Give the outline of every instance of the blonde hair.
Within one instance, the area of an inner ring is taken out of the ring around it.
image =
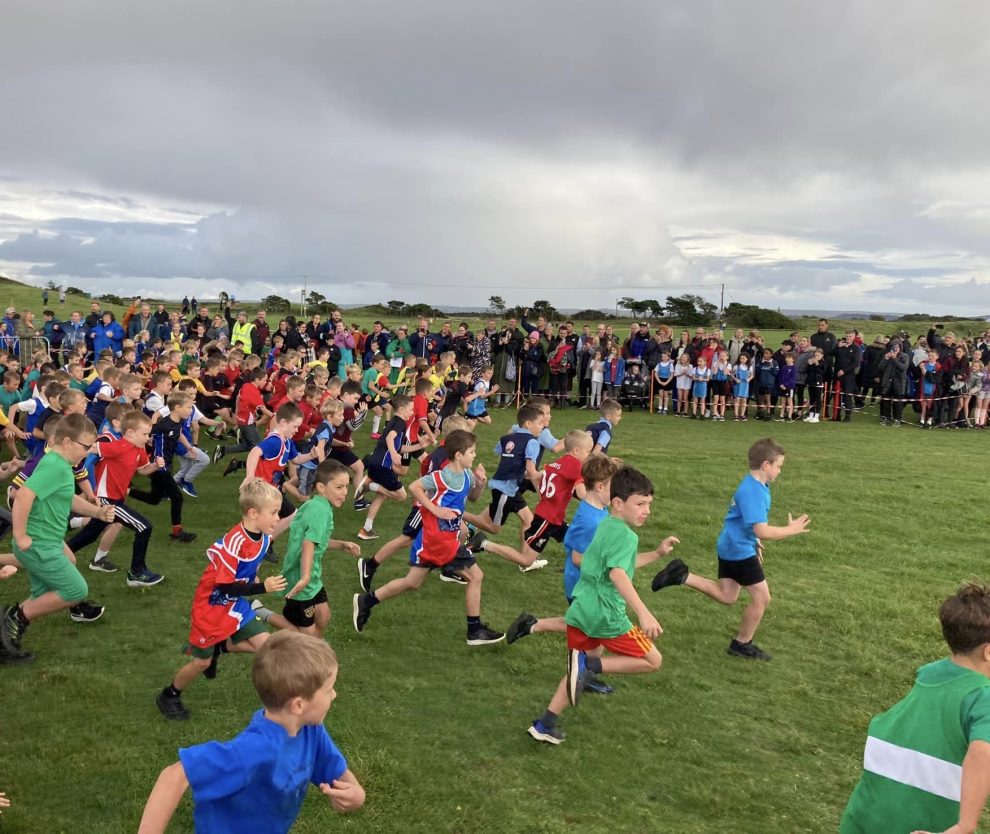
[[[242,515],[246,515],[248,511],[252,509],[259,511],[267,507],[277,504],[281,505],[282,495],[276,487],[260,479],[254,479],[241,486],[239,490],[239,508]]]
[[[264,706],[269,709],[280,709],[295,697],[312,698],[325,684],[338,668],[337,658],[332,648],[322,639],[309,635],[287,631],[280,631],[270,637],[257,652],[251,671],[252,682]]]
[[[568,432],[564,438],[565,452],[570,452],[576,449],[585,448],[592,449],[594,445],[590,435],[587,431],[574,429]]]
[[[455,414],[444,418],[442,426],[443,433],[445,437],[454,431],[470,431],[470,425],[466,418]]]
[[[342,411],[344,407],[343,403],[339,400],[328,398],[320,407],[320,412],[322,416],[327,416]]]
[[[362,371],[361,367],[356,364],[350,364],[345,367],[345,372],[348,376],[353,373],[361,373]]]

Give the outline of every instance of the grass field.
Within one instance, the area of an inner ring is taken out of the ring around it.
[[[529,722],[541,713],[565,666],[563,638],[539,634],[509,646],[470,648],[464,644],[463,591],[431,578],[419,593],[382,604],[361,636],[350,625],[350,597],[358,589],[354,558],[334,551],[326,558],[324,574],[334,615],[327,637],[342,659],[337,698],[327,724],[369,794],[365,810],[340,818],[312,791],[295,831],[498,832],[634,831],[760,834],[833,831],[858,772],[867,720],[907,691],[916,667],[943,654],[934,612],[961,580],[985,574],[986,536],[982,500],[986,436],[979,432],[925,432],[885,429],[864,415],[850,425],[772,425],[789,455],[774,489],[773,523],[790,512],[811,513],[811,533],[769,547],[766,562],[774,599],[757,641],[775,655],[770,664],[753,664],[724,654],[739,615],[681,587],[651,595],[649,568],[635,582],[663,625],[664,666],[656,675],[616,680],[612,697],[589,696],[563,719],[569,740],[557,749],[538,744],[524,734]],[[92,599],[108,605],[107,615],[94,625],[76,625],[59,615],[36,624],[25,641],[39,658],[27,667],[0,669],[0,784],[15,804],[4,816],[3,834],[88,830],[132,833],[156,776],[182,746],[237,734],[256,708],[246,657],[224,657],[216,682],[198,681],[184,698],[194,717],[184,724],[161,719],[153,699],[181,662],[191,598],[208,543],[236,522],[236,481],[209,469],[200,480],[200,500],[187,499],[186,524],[200,536],[191,546],[167,545],[167,507],[147,508],[156,525],[148,563],[169,578],[147,592],[125,588],[123,576],[86,573]],[[624,417],[613,450],[654,478],[654,512],[640,535],[645,546],[673,533],[682,539],[677,554],[701,574],[713,572],[714,544],[729,497],[745,469],[745,451],[767,426],[704,423],[636,413]],[[548,616],[563,611],[560,549],[551,544],[549,568],[526,575],[487,554],[483,618],[502,630],[523,609]],[[491,446],[511,416],[501,410],[495,426],[480,429],[480,459],[492,468]],[[555,411],[556,433],[591,421],[586,411]],[[348,507],[338,514],[335,537],[353,537],[361,518]],[[395,506],[380,514],[382,539],[396,532],[407,508]],[[0,584],[0,601],[9,604],[26,594],[25,578]],[[184,801],[170,831],[191,831],[191,804]],[[378,584],[405,571],[399,555],[375,577]],[[123,534],[114,557],[125,565],[131,536]]]

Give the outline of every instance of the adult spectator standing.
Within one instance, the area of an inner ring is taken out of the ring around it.
[[[860,350],[855,341],[855,332],[849,331],[839,341],[834,353],[834,372],[836,384],[842,394],[843,422],[851,422],[857,388],[856,377],[860,363]]]
[[[390,366],[390,382],[394,384],[404,363],[405,356],[413,354],[408,334],[408,328],[404,326],[399,326],[396,331],[395,337],[388,342],[384,352]]]
[[[836,337],[828,330],[829,324],[828,319],[822,318],[818,320],[817,332],[811,335],[811,345],[822,350],[824,361],[823,373],[825,382],[829,382],[833,379],[835,356],[835,352],[837,345]]]
[[[190,302],[187,295],[183,297],[181,304],[181,312],[183,316],[189,315],[190,307]]]
[[[170,315],[164,304],[158,304],[155,311],[154,316],[158,323],[158,329],[160,330],[162,326],[168,323],[170,319]]]
[[[440,332],[436,334],[436,356],[444,352],[452,350],[452,344],[454,336],[451,327],[451,322],[448,320],[442,323]]]
[[[208,342],[224,339],[229,343],[230,337],[229,327],[222,315],[217,314],[213,318],[210,326],[205,333],[205,337]]]
[[[257,332],[254,324],[248,321],[246,310],[238,310],[235,322],[228,318],[228,324],[230,325],[231,339],[231,345],[235,346],[239,343],[242,345],[245,352],[258,353]]]
[[[744,330],[741,328],[737,328],[734,333],[727,346],[727,351],[729,355],[729,361],[734,366],[738,363],[739,357],[744,350],[745,340]]]
[[[87,328],[91,329],[102,323],[102,309],[100,303],[94,300],[91,304],[91,308],[90,313],[86,316],[85,321]]]
[[[354,351],[356,343],[355,338],[345,323],[341,320],[337,320],[334,335],[334,344],[340,352],[340,359],[338,365],[338,375],[342,380],[346,380],[346,366],[354,363]]]
[[[66,298],[66,291],[64,287],[61,287],[59,291],[59,304],[64,305]]]
[[[209,308],[205,305],[201,306],[196,305],[194,298],[193,303],[193,308],[197,310],[197,315],[190,321],[189,326],[191,328],[196,325],[201,325],[204,333],[212,326],[212,319],[209,312]]]
[[[480,379],[483,371],[492,364],[492,344],[486,329],[479,329],[475,334],[469,359],[472,369],[472,381],[475,383]]]
[[[494,406],[499,407],[510,404],[520,381],[520,355],[525,339],[523,332],[517,327],[516,317],[510,317],[492,343],[494,373],[493,380],[500,388]]]
[[[375,321],[372,327],[372,331],[368,336],[363,347],[363,367],[367,368],[371,366],[374,356],[378,354],[384,354],[390,340],[391,336],[381,321]]]
[[[114,313],[110,311],[105,311],[102,316],[102,321],[95,327],[90,329],[89,336],[94,357],[98,357],[101,351],[107,349],[111,350],[115,356],[120,356],[125,333],[121,325],[116,321]]]
[[[470,364],[473,354],[473,345],[474,339],[466,323],[462,322],[458,327],[456,332],[452,337],[450,341],[450,349],[455,353],[457,364]]]
[[[429,321],[425,318],[421,318],[418,322],[416,330],[409,335],[410,347],[413,354],[418,358],[423,358],[429,361],[433,361],[438,352],[437,343],[437,335],[429,333]]]
[[[61,348],[64,338],[64,330],[61,323],[55,316],[54,311],[47,309],[43,311],[42,333],[44,338],[48,340],[51,356],[57,361],[61,355]]]
[[[72,356],[76,348],[79,344],[88,344],[87,337],[88,329],[84,322],[80,311],[75,310],[70,313],[70,317],[69,321],[63,323],[64,335],[62,345],[64,353],[67,357]]]
[[[892,339],[881,363],[879,380],[881,395],[881,424],[899,428],[904,405],[903,398],[906,392],[908,371],[910,359],[899,341]]]
[[[127,332],[128,338],[136,339],[138,334],[143,331],[147,331],[152,338],[156,335],[159,328],[159,324],[156,317],[154,316],[148,303],[142,302],[136,315],[132,316],[127,326]]]
[[[266,344],[271,336],[270,327],[267,321],[265,310],[258,310],[256,317],[252,323],[257,336],[258,341],[262,345]]]
[[[47,287],[45,287],[42,292],[42,296],[43,306],[46,307],[48,306],[49,296],[49,291]]]
[[[328,327],[327,323],[322,320],[322,316],[318,313],[314,313],[311,317],[310,321],[306,324],[306,334],[316,347],[326,344],[327,339]]]
[[[33,312],[25,310],[16,322],[16,334],[18,338],[18,355],[24,368],[31,362],[35,351],[43,347],[41,326],[36,322]]]

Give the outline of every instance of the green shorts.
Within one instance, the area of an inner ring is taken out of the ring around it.
[[[13,549],[14,555],[28,573],[30,581],[30,595],[33,600],[48,592],[53,591],[63,600],[69,602],[78,602],[84,600],[88,593],[87,583],[77,568],[68,558],[62,541],[33,541],[31,547],[26,551],[21,550],[14,544]]]
[[[239,644],[267,631],[261,620],[256,617],[243,626],[229,638],[232,644]],[[200,660],[208,660],[212,658],[214,653],[214,645],[206,646],[194,646],[188,643],[183,652]]]

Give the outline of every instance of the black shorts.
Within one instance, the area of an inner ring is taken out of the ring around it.
[[[320,604],[328,604],[328,599],[325,589],[321,588],[313,598],[307,600],[299,599],[289,599],[285,601],[283,609],[283,616],[294,626],[301,628],[313,626],[315,622],[315,607]]]
[[[391,467],[387,468],[373,463],[366,462],[366,472],[369,479],[389,491],[398,491],[404,488],[399,478]]]
[[[329,452],[329,457],[348,467],[359,461],[359,459],[350,448],[335,447]]]
[[[755,585],[766,580],[762,564],[758,556],[753,556],[742,560],[725,560],[718,558],[718,579],[729,578],[744,587]]]
[[[422,528],[423,521],[422,516],[422,509],[418,506],[414,506],[408,515],[403,525],[402,535],[414,541]]]
[[[542,518],[538,515],[534,515],[534,520],[525,533],[525,541],[530,548],[538,553],[542,553],[548,543],[552,539],[558,542],[562,542],[568,528],[567,523],[560,525],[554,524]]]
[[[489,515],[494,524],[499,526],[503,525],[510,514],[515,513],[519,513],[523,509],[527,507],[526,501],[518,494],[514,496],[509,496],[497,489],[492,489],[492,494],[489,509]]]
[[[296,508],[283,492],[282,497],[282,502],[279,511],[279,518],[284,519],[292,515],[296,512]]]
[[[487,409],[477,414],[466,414],[467,419],[476,421],[480,419],[485,418],[489,416]]]
[[[712,383],[712,391],[715,396],[730,396],[731,392],[731,382],[728,380],[714,380]]]
[[[758,396],[772,396],[775,392],[774,386],[758,386]]]

